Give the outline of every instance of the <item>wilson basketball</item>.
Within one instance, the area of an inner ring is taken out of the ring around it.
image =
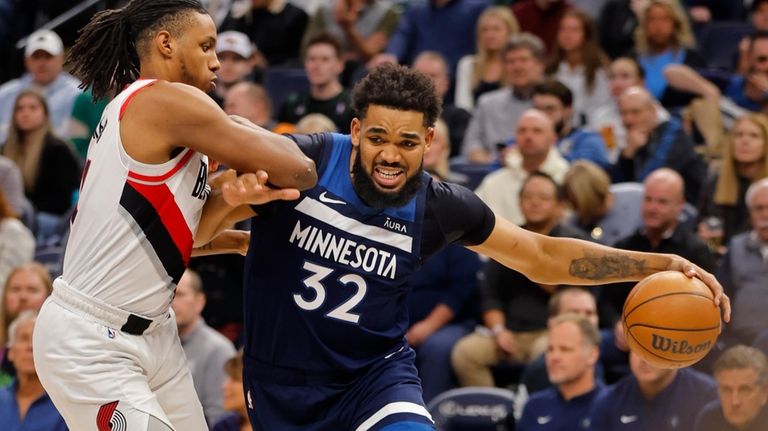
[[[625,302],[623,310],[623,321],[626,338],[630,349],[650,363],[661,368],[677,368],[689,366],[703,358],[715,344],[720,328],[720,309],[714,305],[712,292],[699,278],[690,278],[678,271],[667,271],[654,274],[640,281],[631,291]]]

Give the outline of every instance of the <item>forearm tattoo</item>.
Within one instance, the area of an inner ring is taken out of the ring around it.
[[[592,280],[604,280],[610,278],[621,278],[645,274],[645,268],[646,262],[643,260],[635,260],[625,255],[615,254],[600,254],[572,260],[569,269],[569,273],[574,277]]]

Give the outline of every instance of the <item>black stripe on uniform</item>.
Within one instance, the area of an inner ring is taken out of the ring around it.
[[[144,233],[164,268],[175,284],[178,283],[186,268],[182,255],[170,234],[164,225],[158,213],[149,201],[128,183],[126,183],[120,200],[121,205],[131,216]]]

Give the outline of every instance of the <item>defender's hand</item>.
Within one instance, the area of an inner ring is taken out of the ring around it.
[[[258,205],[277,200],[296,200],[300,195],[299,190],[293,188],[277,189],[267,186],[268,176],[266,172],[259,170],[256,174],[248,173],[240,175],[236,179],[224,182],[221,187],[223,198],[230,206],[236,207],[242,205]]]

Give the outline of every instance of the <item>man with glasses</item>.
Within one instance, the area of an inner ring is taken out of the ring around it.
[[[758,30],[749,37],[749,47],[747,52],[748,64],[748,69],[744,75],[735,75],[724,94],[739,106],[750,111],[768,113],[768,31]]]

